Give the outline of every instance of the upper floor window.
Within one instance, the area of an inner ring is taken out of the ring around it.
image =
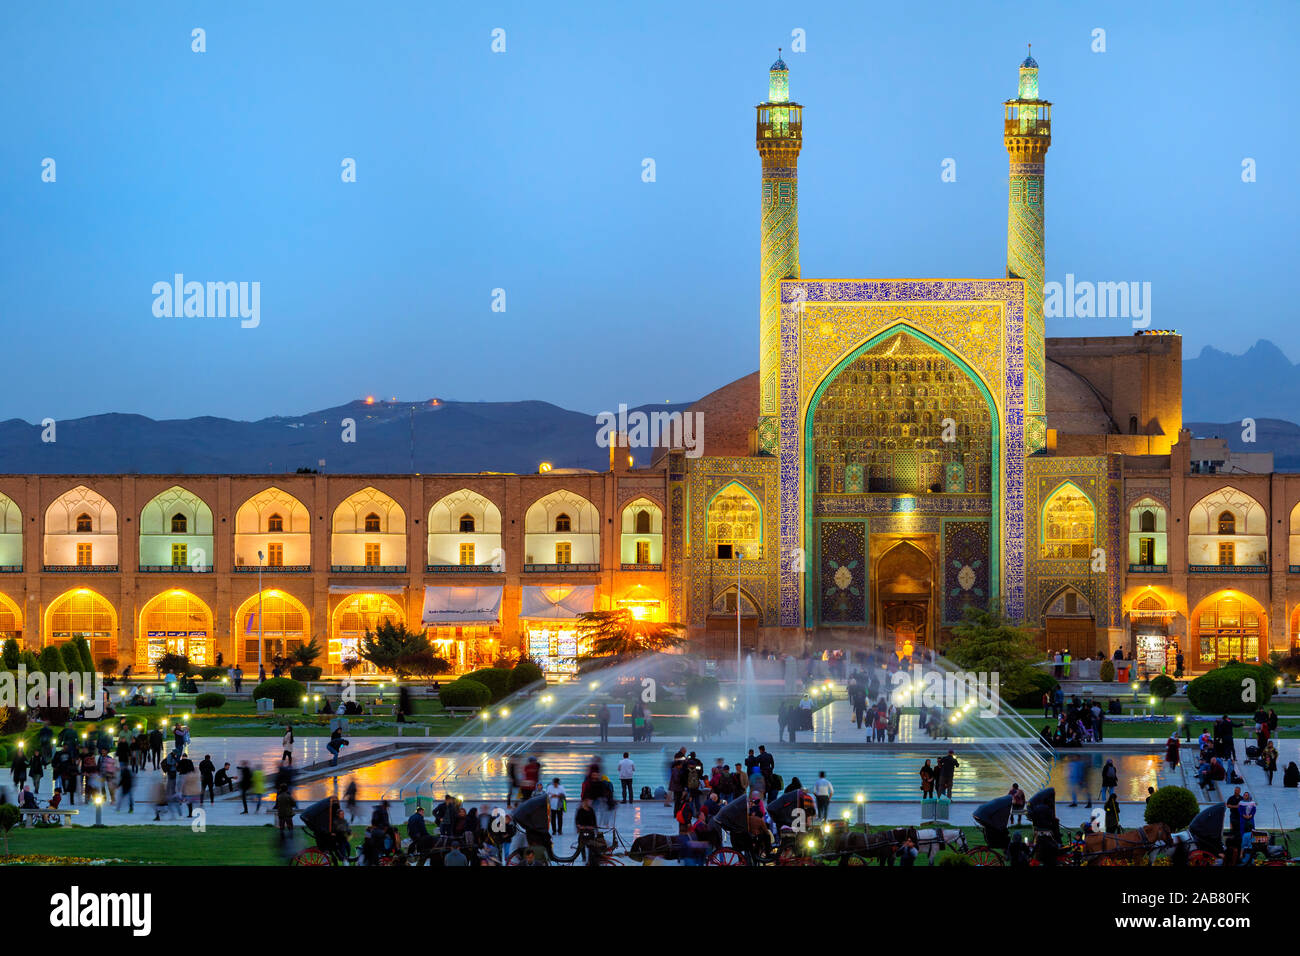
[[[1230,535],[1235,534],[1235,517],[1231,511],[1223,511],[1218,518],[1218,534],[1225,535]]]
[[[555,532],[567,532],[571,531],[571,521],[569,515],[562,513],[556,517],[555,524]]]
[[[283,526],[283,519],[280,514],[276,513],[269,516],[267,524],[267,531],[270,533],[282,533],[284,529]]]
[[[369,513],[364,520],[364,530],[368,533],[379,533],[381,529],[380,524],[380,519],[378,515],[374,513]]]
[[[366,567],[377,567],[381,565],[381,548],[379,543],[366,543],[364,547],[364,562]]]
[[[558,565],[566,565],[572,563],[572,546],[570,542],[558,542],[555,546],[555,563]]]
[[[92,532],[92,519],[88,514],[82,513],[76,519],[76,531],[79,533],[87,533]]]
[[[267,546],[267,566],[272,567],[282,567],[284,563],[283,556],[283,543],[269,543]]]
[[[1146,533],[1152,533],[1156,531],[1156,517],[1154,511],[1150,510],[1144,510],[1140,516],[1140,531]]]
[[[635,520],[635,533],[640,534],[647,534],[652,533],[652,521],[650,513],[644,510],[641,510],[636,513]]]
[[[93,551],[92,543],[78,543],[76,547],[76,564],[79,566],[90,566],[94,563],[92,557]]]
[[[475,520],[473,516],[467,513],[462,515],[459,519],[459,531],[462,533],[475,533]]]

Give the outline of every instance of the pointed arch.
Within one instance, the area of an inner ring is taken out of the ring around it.
[[[252,570],[260,566],[302,569],[309,568],[311,563],[311,544],[310,515],[306,507],[293,495],[274,485],[247,498],[236,511],[234,542],[235,570]],[[264,558],[257,558],[260,550]]]
[[[750,488],[738,479],[732,479],[718,489],[708,498],[705,508],[705,529],[710,558],[729,560],[741,555],[748,560],[760,559],[763,555],[764,539],[764,515],[762,503]]]
[[[366,486],[343,499],[333,512],[331,544],[331,565],[334,570],[382,569],[386,571],[405,571],[407,557],[406,513],[400,504],[390,495],[372,486]]]
[[[600,518],[597,506],[581,495],[564,488],[546,494],[534,501],[525,512],[525,568],[556,566],[594,568],[600,565]]]
[[[43,631],[43,646],[59,645],[76,636],[84,637],[90,645],[93,662],[97,665],[102,659],[117,656],[119,621],[117,609],[111,601],[93,589],[81,587],[65,591],[50,602],[45,611]]]
[[[659,505],[645,497],[638,497],[623,506],[620,521],[620,559],[622,564],[638,566],[658,566],[663,564],[663,513]]]
[[[288,655],[295,648],[308,642],[311,636],[310,615],[304,603],[290,592],[276,588],[265,588],[261,593],[261,612],[259,633],[259,593],[255,592],[241,603],[232,622],[232,630],[236,648],[236,658],[244,663],[245,667],[251,664],[255,675],[258,662],[258,637],[260,632],[263,640],[263,659],[267,665],[276,654]]]
[[[1262,568],[1268,566],[1268,511],[1261,502],[1247,493],[1228,484],[1200,498],[1189,510],[1187,527],[1188,563],[1192,570],[1223,566]]]
[[[358,593],[348,595],[338,602],[331,615],[330,635],[327,658],[331,672],[341,672],[343,661],[355,658],[361,662],[360,673],[378,673],[374,666],[360,657],[361,642],[367,631],[373,632],[381,623],[388,621],[395,625],[406,625],[406,615],[399,602],[388,593]]]
[[[1071,479],[1060,483],[1045,497],[1039,513],[1040,558],[1047,560],[1089,560],[1096,543],[1096,506],[1091,497]]]
[[[174,588],[159,593],[144,603],[139,611],[135,656],[137,667],[151,670],[162,656],[168,653],[184,655],[196,666],[211,666],[216,659],[214,614],[207,603],[187,589]]]
[[[117,570],[119,552],[117,511],[104,496],[84,485],[79,485],[54,499],[46,509],[43,548],[44,566],[59,568],[79,566],[104,571]]]
[[[11,570],[21,570],[23,563],[23,534],[21,510],[15,502],[5,494],[0,493],[0,569]]]
[[[18,603],[2,592],[0,592],[0,642],[11,638],[16,640],[21,648],[23,644],[24,617],[22,609]]]
[[[158,571],[180,569],[211,571],[215,555],[214,521],[211,507],[198,495],[179,485],[175,485],[157,494],[143,506],[140,516],[139,547],[139,562],[141,571]]]
[[[468,488],[461,488],[441,498],[431,506],[427,518],[427,565],[430,570],[468,567],[483,571],[504,570],[504,560],[501,548],[501,512],[497,505],[485,495]]]

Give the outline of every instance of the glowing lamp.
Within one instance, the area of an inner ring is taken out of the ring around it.
[[[699,708],[697,707],[691,707],[689,713],[692,718],[698,718],[700,713]]]
[[[500,711],[499,716],[503,717],[508,717],[510,712],[508,708],[504,708]]]
[[[859,804],[865,803],[865,795],[862,793],[857,793],[855,796],[855,801]]]
[[[725,710],[727,707],[727,703],[726,699],[719,699],[718,704],[719,709]]]

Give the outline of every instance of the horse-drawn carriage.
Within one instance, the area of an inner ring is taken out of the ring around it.
[[[1173,835],[1170,855],[1175,863],[1184,862],[1190,866],[1250,865],[1285,866],[1292,862],[1287,835],[1283,833],[1279,841],[1272,833],[1261,830],[1249,830],[1250,840],[1243,843],[1241,839],[1225,840],[1224,821],[1227,811],[1226,804],[1219,803],[1202,810],[1189,824],[1186,830]]]
[[[971,848],[966,852],[979,865],[1101,865],[1106,866],[1139,864],[1152,861],[1173,846],[1173,838],[1167,825],[1153,824],[1117,833],[1080,832],[1068,841],[1063,840],[1059,820],[1056,816],[1054,787],[1037,792],[1027,803],[1024,812],[1032,828],[1032,838],[1028,842],[1019,834],[1011,834],[1009,824],[1012,808],[1011,796],[1006,795],[984,804],[975,811],[974,818],[984,834],[985,844]]]

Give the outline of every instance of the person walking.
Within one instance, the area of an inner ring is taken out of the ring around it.
[[[32,790],[34,794],[39,794],[41,780],[45,772],[46,762],[44,757],[38,748],[32,755],[28,764],[27,771],[32,784]]]
[[[129,763],[122,763],[119,769],[118,793],[115,811],[120,812],[124,803],[128,805],[128,813],[134,813],[134,801],[133,794],[135,775]]]
[[[1268,785],[1271,786],[1273,782],[1273,777],[1277,767],[1278,752],[1272,741],[1269,740],[1259,758],[1259,764],[1266,774]]]
[[[154,770],[159,769],[162,760],[163,734],[159,728],[155,728],[148,733],[149,754]]]
[[[628,804],[632,803],[634,799],[633,781],[635,772],[635,764],[628,752],[624,752],[618,766],[618,771],[621,788],[621,803]]]
[[[1101,778],[1101,788],[1098,800],[1105,806],[1108,796],[1115,793],[1118,783],[1118,771],[1112,759],[1107,759],[1102,769]]]
[[[1166,746],[1165,759],[1171,773],[1178,769],[1180,762],[1180,751],[1181,745],[1175,728],[1170,735],[1166,742]]]
[[[550,832],[554,835],[563,834],[563,817],[567,798],[567,794],[561,782],[560,778],[556,777],[549,786],[545,788],[547,799],[548,814],[550,819]]]
[[[238,766],[238,771],[239,775],[238,784],[243,809],[240,815],[247,815],[249,811],[247,807],[247,797],[248,793],[252,788],[252,769],[247,760],[241,760]]]
[[[334,730],[331,734],[327,749],[331,752],[332,756],[330,766],[337,766],[342,747],[349,745],[349,742],[343,736],[342,729],[336,726]]]
[[[211,803],[215,804],[214,782],[216,770],[215,765],[209,754],[205,754],[198,767],[200,780],[199,801],[201,807],[203,800],[203,793],[205,789],[209,795]]]
[[[935,773],[934,769],[931,765],[931,761],[927,758],[924,763],[919,772],[921,783],[920,787],[923,799],[928,799],[934,797],[935,779]]]
[[[1008,795],[1012,797],[1011,812],[1016,817],[1016,825],[1020,825],[1023,821],[1023,816],[1026,804],[1026,799],[1024,791],[1018,785],[1014,781]]]
[[[294,733],[291,722],[287,722],[285,732],[282,738],[282,760],[287,761],[291,764],[293,757],[293,748],[295,741]]]
[[[27,779],[28,762],[25,756],[23,749],[20,748],[13,759],[11,766],[11,774],[15,789],[18,793],[22,791]]]
[[[601,703],[598,707],[598,712],[600,736],[600,741],[603,743],[608,742],[609,738],[610,717],[609,706]]]
[[[829,820],[829,809],[834,790],[832,783],[826,776],[825,771],[819,771],[818,778],[814,781],[813,790],[817,808],[817,814],[824,823]]]

